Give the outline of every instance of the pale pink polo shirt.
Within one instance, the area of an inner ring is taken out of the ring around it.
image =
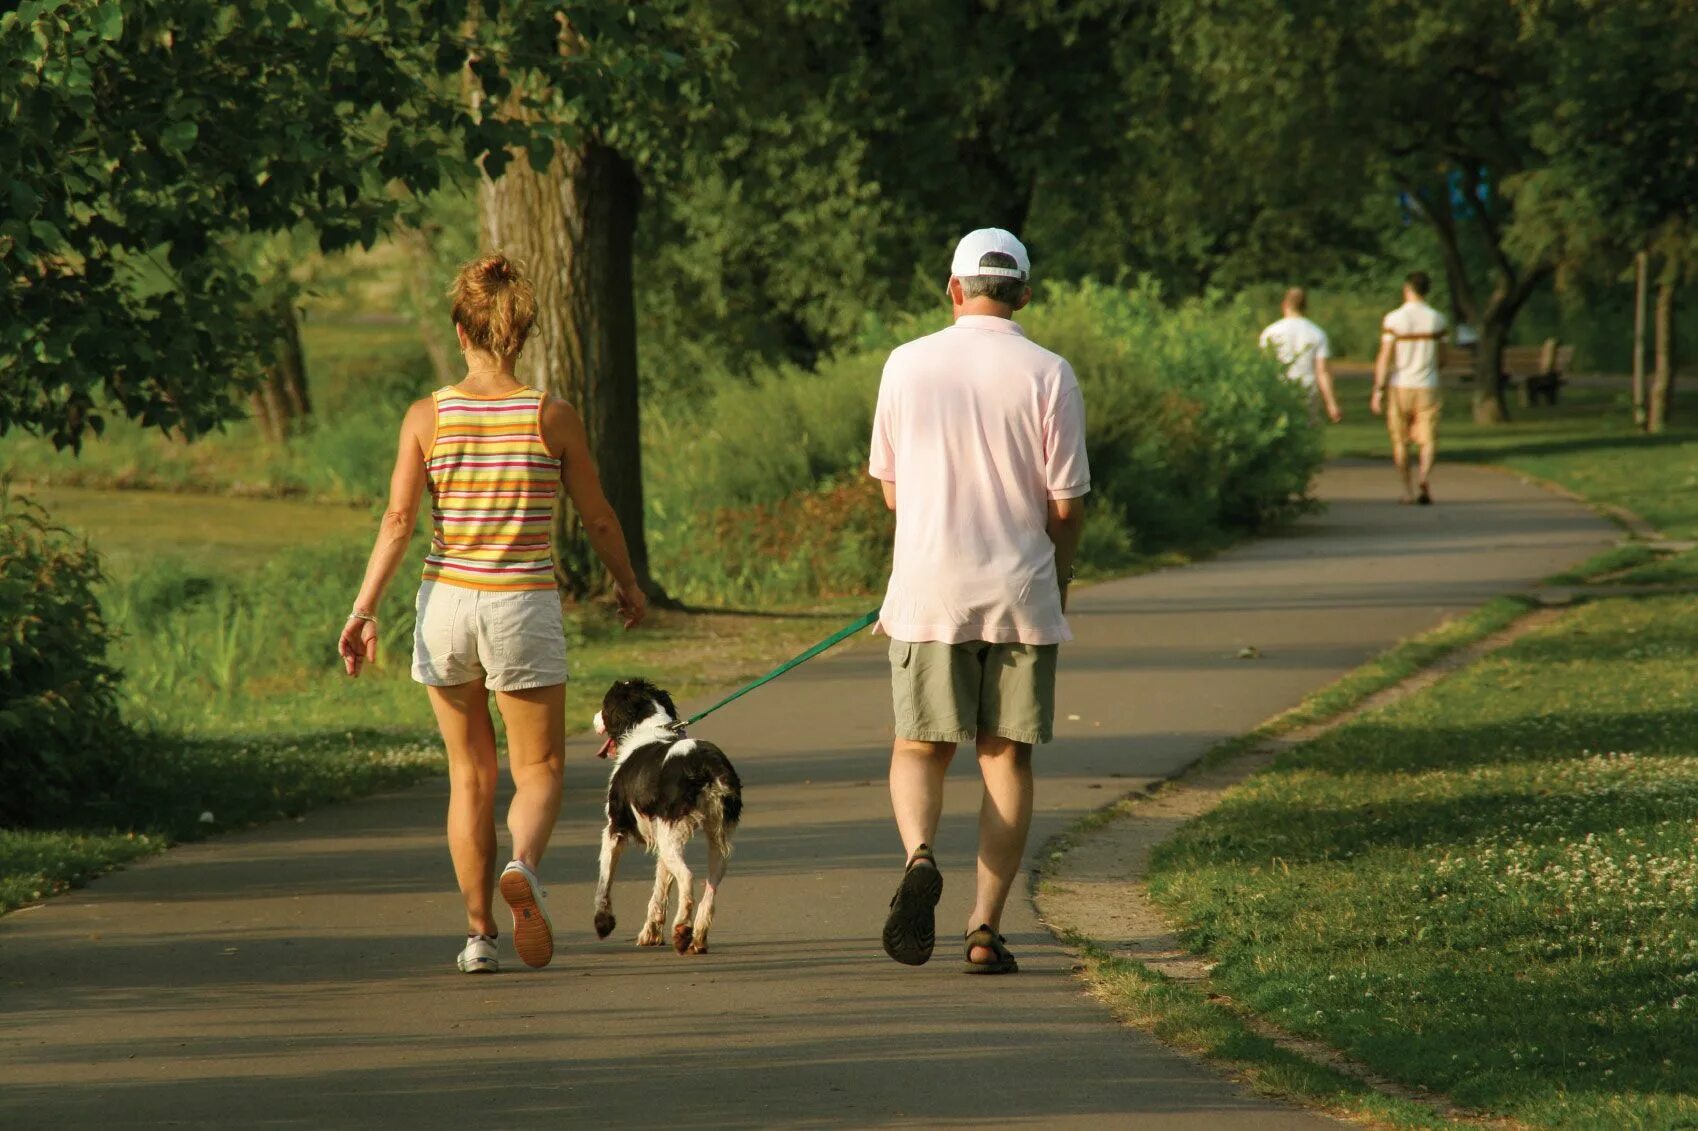
[[[949,328],[896,348],[885,365],[874,422],[869,469],[873,477],[896,483],[896,529],[891,577],[881,616],[883,630],[902,641],[1055,643],[1073,639],[1061,609],[1052,542],[1046,533],[1047,500],[1078,498],[1089,491],[1083,401],[1075,375],[1066,360],[1028,340],[1015,321],[992,316],[966,315]]]

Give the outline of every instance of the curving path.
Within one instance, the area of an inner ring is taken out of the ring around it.
[[[863,640],[726,709],[699,729],[732,751],[747,784],[747,813],[707,956],[690,959],[630,946],[649,884],[646,857],[628,857],[614,900],[622,922],[616,938],[599,944],[590,929],[597,791],[604,771],[582,738],[570,744],[564,823],[545,871],[563,948],[550,969],[473,979],[452,973],[460,920],[440,831],[446,786],[436,783],[173,851],[50,904],[0,919],[0,1127],[422,1127],[636,1125],[858,1127],[874,1125],[1301,1129],[1330,1122],[1262,1099],[1110,1019],[1069,974],[1070,960],[1019,898],[1004,926],[1023,966],[1016,978],[962,977],[952,943],[917,971],[887,961],[877,938],[901,858],[882,779],[890,729],[882,641]],[[1139,782],[1176,772],[1217,739],[1247,729],[1402,637],[1589,556],[1614,541],[1613,529],[1584,508],[1497,473],[1441,466],[1434,509],[1396,507],[1386,466],[1332,466],[1320,482],[1328,513],[1197,566],[1095,586],[1076,595],[1076,643],[1063,652],[1058,742],[1041,750],[1034,845]],[[951,939],[968,907],[977,789],[966,757],[952,777],[939,853],[946,880],[939,936]],[[1262,651],[1254,662],[1234,658],[1244,644]]]

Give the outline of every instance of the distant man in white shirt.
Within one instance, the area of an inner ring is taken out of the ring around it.
[[[1394,460],[1403,487],[1402,503],[1432,504],[1429,482],[1436,455],[1436,432],[1442,404],[1439,371],[1444,361],[1444,342],[1448,330],[1446,318],[1425,301],[1431,282],[1426,272],[1416,271],[1409,275],[1403,288],[1404,304],[1386,315],[1382,323],[1381,346],[1376,360],[1371,409],[1375,414],[1385,411]],[[1419,449],[1418,479],[1412,480],[1407,448],[1412,441]]]
[[[1019,969],[1000,932],[1001,916],[1024,854],[1033,805],[1032,748],[1053,738],[1057,647],[1072,637],[1064,614],[1066,586],[1083,527],[1083,497],[1090,489],[1082,394],[1069,362],[1027,338],[1012,316],[1030,300],[1028,254],[1014,234],[982,228],[959,241],[947,286],[955,320],[950,327],[896,348],[885,365],[873,426],[869,466],[896,518],[892,571],[879,623],[889,636],[895,733],[889,781],[893,810],[907,863],[884,927],[884,948],[895,961],[918,966],[931,958],[942,879],[932,850],[941,814],[945,774],[959,743],[973,747],[983,784],[974,904],[963,940],[966,973],[1007,975]]]
[[[1330,346],[1326,333],[1306,316],[1306,293],[1302,288],[1292,287],[1285,293],[1282,303],[1282,318],[1266,327],[1260,337],[1261,349],[1272,349],[1285,368],[1287,378],[1303,386],[1313,399],[1317,393],[1330,421],[1337,423],[1342,419],[1329,366]]]

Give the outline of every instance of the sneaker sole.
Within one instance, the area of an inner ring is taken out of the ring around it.
[[[942,877],[936,866],[920,866],[912,867],[904,874],[883,931],[883,945],[886,952],[893,960],[906,965],[919,966],[929,961],[935,947],[935,908],[941,897]]]
[[[460,972],[464,974],[490,974],[497,973],[500,965],[494,960],[487,960],[482,962],[470,963],[458,962],[457,965]]]
[[[529,967],[538,968],[548,965],[553,957],[554,947],[551,928],[538,903],[530,885],[520,872],[503,872],[499,886],[502,897],[512,911],[514,922],[514,949],[521,961]]]

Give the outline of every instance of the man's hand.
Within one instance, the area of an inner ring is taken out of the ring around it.
[[[1336,424],[1341,423],[1343,416],[1340,408],[1335,400],[1329,400],[1326,405],[1326,409],[1327,415],[1331,423]]]
[[[614,595],[623,627],[628,630],[639,625],[646,615],[647,607],[646,596],[634,582],[628,585],[614,584]]]
[[[1370,405],[1371,412],[1375,415],[1381,415],[1383,410],[1383,391],[1376,387],[1371,394]]]

